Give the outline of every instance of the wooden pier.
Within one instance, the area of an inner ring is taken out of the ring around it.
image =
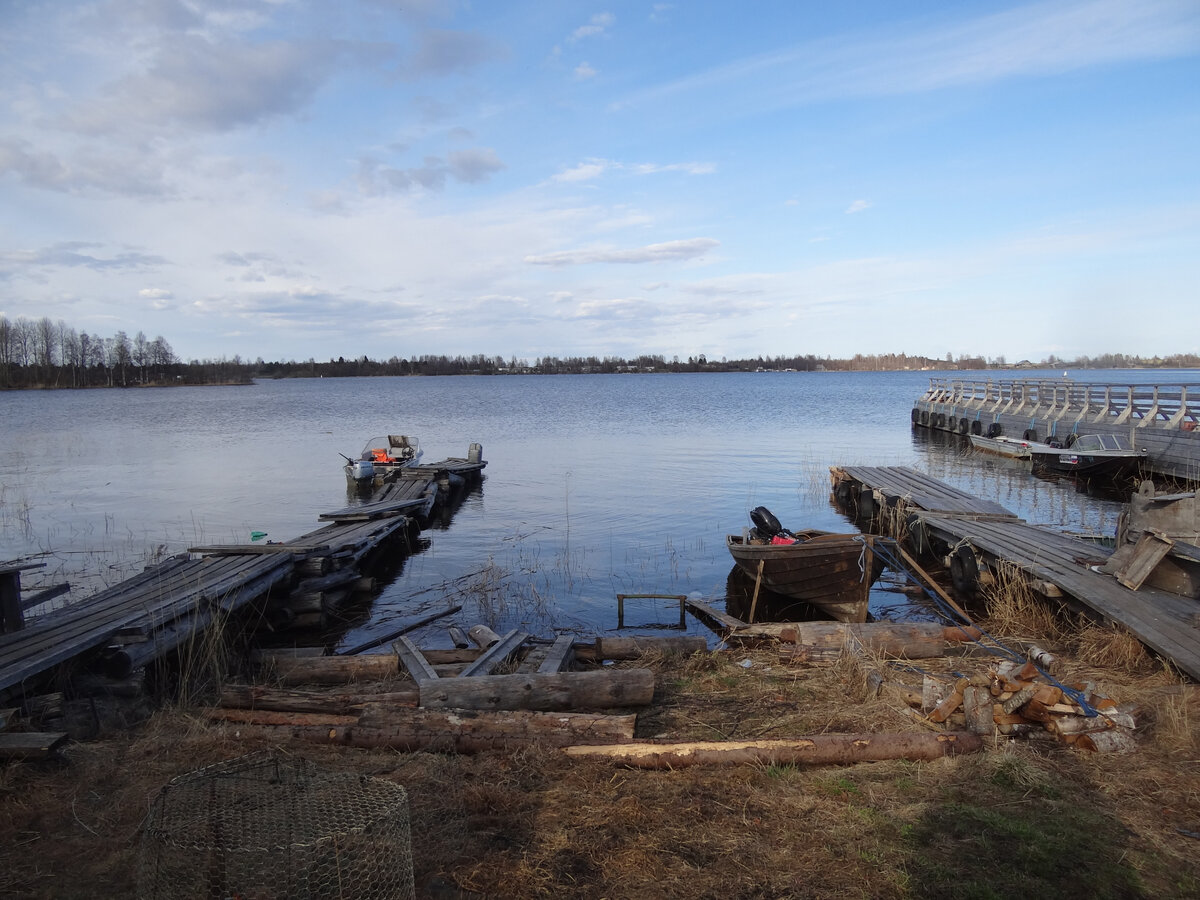
[[[1069,379],[976,379],[957,377],[933,377],[926,393],[916,400],[910,416],[914,427],[923,427],[961,434],[1003,435],[1037,441],[1065,440],[1069,434],[1117,434],[1128,438],[1134,449],[1146,449],[1152,472],[1185,481],[1200,480],[1200,384],[1135,384],[1080,382]]]
[[[1085,609],[1099,619],[1127,627],[1143,644],[1171,661],[1194,679],[1200,680],[1200,600],[1147,586],[1134,590],[1120,583],[1114,576],[1100,571],[1112,554],[1108,548],[1029,523],[995,503],[970,496],[923,473],[901,467],[833,467],[830,472],[835,496],[867,527],[906,541],[918,555],[936,556],[948,566],[957,592],[968,595],[1006,570],[1022,577],[1039,594]],[[857,508],[846,505],[858,497]]]
[[[257,621],[271,628],[326,624],[341,602],[363,586],[363,571],[375,553],[388,546],[397,554],[409,551],[424,519],[437,504],[448,500],[450,488],[478,478],[487,463],[475,452],[471,461],[454,458],[400,473],[382,485],[365,503],[318,515],[324,526],[287,542],[193,547],[91,597],[27,620],[16,615],[23,607],[18,573],[29,564],[0,565],[5,612],[0,635],[0,698],[55,688],[54,676],[62,665],[120,678],[194,640],[203,631],[245,611],[255,611]]]

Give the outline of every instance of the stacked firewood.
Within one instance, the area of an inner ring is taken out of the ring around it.
[[[1119,705],[1110,698],[1099,695],[1091,684],[1069,684],[1064,687],[1048,676],[1032,661],[1007,660],[977,675],[950,679],[926,674],[920,692],[910,690],[904,693],[922,721],[934,727],[959,726],[979,734],[997,734],[1009,738],[1052,739],[1083,749],[1100,752],[1124,752],[1134,749],[1140,709],[1133,704]]]

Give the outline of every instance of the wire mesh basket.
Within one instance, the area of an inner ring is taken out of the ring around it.
[[[153,804],[141,842],[138,877],[139,896],[149,898],[207,897],[216,900],[268,900],[274,898],[408,898],[414,896],[408,796],[400,785],[360,775],[319,771],[305,760],[281,759],[272,754],[253,754],[180,776],[163,788]]]

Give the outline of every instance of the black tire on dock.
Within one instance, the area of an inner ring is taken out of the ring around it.
[[[968,596],[976,593],[979,583],[979,570],[978,563],[974,551],[969,547],[963,546],[958,548],[951,554],[950,563],[951,578],[955,589],[959,594]]]
[[[1000,436],[1003,430],[1001,424],[998,422],[994,422],[989,425],[986,436],[990,438],[994,438]]]
[[[1065,442],[1065,447],[1070,448],[1075,442],[1078,435],[1074,432],[1070,432],[1066,437]]]
[[[911,412],[911,420],[912,424],[919,424],[920,418],[920,413],[918,409],[914,407]]]
[[[920,416],[920,424],[927,427],[929,424],[929,415],[928,411],[921,411]]]
[[[853,494],[853,488],[850,480],[839,481],[834,491],[835,497],[838,505],[851,515],[855,515],[855,510],[852,506]]]
[[[1023,431],[1023,438],[1024,440],[1036,442],[1037,440],[1037,434],[1036,429],[1030,428]]]
[[[971,434],[978,435],[982,434],[982,426],[980,421],[977,419],[972,422],[970,428]]]
[[[873,489],[864,485],[859,493],[858,504],[858,514],[865,519],[871,519],[877,514],[877,506]]]
[[[927,554],[931,548],[927,526],[918,513],[910,513],[906,519],[906,523],[909,541],[916,555],[921,556]]]
[[[935,419],[935,427],[940,429],[944,428],[946,418],[944,413],[937,413]]]
[[[959,432],[962,434],[967,434],[970,426],[969,420],[965,417],[961,417],[959,421]]]

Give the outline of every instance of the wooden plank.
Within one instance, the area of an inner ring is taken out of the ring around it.
[[[574,637],[568,634],[558,636],[547,654],[545,659],[537,669],[538,674],[550,674],[562,671],[569,666],[573,657]]]
[[[5,708],[0,710],[0,731],[4,731],[8,729],[17,716],[20,711],[16,708]]]
[[[1115,574],[1116,580],[1131,590],[1138,590],[1153,570],[1173,546],[1174,542],[1165,536],[1149,531],[1143,533],[1137,542],[1132,557]]]
[[[418,648],[405,636],[401,636],[393,644],[393,648],[409,673],[419,685],[425,682],[435,681],[440,677]]]
[[[7,732],[0,735],[0,759],[21,759],[44,758],[55,754],[67,739],[68,735],[63,732]]]
[[[743,621],[729,614],[722,612],[707,604],[693,599],[686,599],[685,606],[700,618],[717,622],[727,631],[732,631],[747,625]]]
[[[491,646],[462,672],[459,677],[473,677],[490,675],[492,671],[513,653],[530,636],[518,629],[512,629]]]

